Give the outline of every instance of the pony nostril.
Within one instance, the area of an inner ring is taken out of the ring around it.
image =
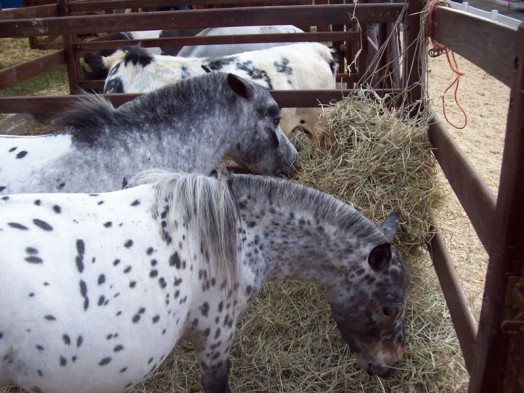
[[[402,307],[397,305],[393,306],[384,306],[382,310],[382,312],[384,316],[392,319],[398,317],[400,314],[402,310]]]
[[[285,178],[286,176],[283,170],[281,169],[276,169],[273,174],[274,177],[280,177]]]
[[[392,374],[393,368],[388,366],[381,365],[369,363],[367,372],[371,375],[374,374],[382,378],[386,378],[390,376]]]
[[[366,371],[370,376],[374,374],[373,366],[372,363],[368,363],[366,370]]]

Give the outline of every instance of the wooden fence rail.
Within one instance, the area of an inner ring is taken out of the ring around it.
[[[489,393],[493,392],[524,393],[524,336],[524,303],[512,303],[512,295],[516,292],[519,299],[524,298],[524,228],[522,224],[524,219],[524,183],[520,178],[524,165],[524,22],[517,29],[446,7],[437,7],[433,15],[433,37],[440,43],[457,52],[507,85],[512,86],[499,188],[497,199],[488,189],[469,163],[452,137],[437,125],[430,126],[430,138],[436,149],[435,154],[443,170],[474,226],[489,256],[481,314],[472,349],[471,322],[464,318],[461,291],[454,285],[447,288],[446,299],[459,336],[470,375],[469,393]],[[435,261],[436,270],[441,280],[449,282],[449,268],[443,274]],[[438,238],[432,242],[435,252],[440,254],[443,246]],[[503,329],[510,325],[512,329]]]

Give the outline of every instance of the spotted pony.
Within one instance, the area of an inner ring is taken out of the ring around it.
[[[279,127],[280,111],[277,104],[266,89],[232,74],[212,73],[176,83],[137,98],[116,109],[101,96],[87,95],[59,119],[60,127],[67,127],[67,131],[41,136],[0,136],[0,194],[28,192],[103,192],[121,189],[131,177],[143,170],[154,168],[194,173],[209,174],[224,158],[228,158],[255,174],[286,176],[296,173],[298,152]]]
[[[133,188],[102,194],[21,194],[0,197],[0,383],[9,381],[32,392],[61,393],[81,391],[85,393],[126,391],[146,379],[166,358],[181,337],[193,340],[199,361],[204,392],[228,392],[229,356],[239,316],[254,300],[266,281],[274,279],[299,279],[317,282],[329,288],[333,316],[345,341],[358,354],[361,365],[369,372],[385,377],[402,358],[404,349],[404,316],[409,277],[402,257],[392,244],[399,218],[397,213],[390,215],[379,229],[352,207],[326,194],[282,179],[219,172],[216,177],[150,172],[138,177]]]

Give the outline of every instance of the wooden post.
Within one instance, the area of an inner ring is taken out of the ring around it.
[[[502,330],[503,325],[511,321],[515,327],[520,325],[517,317],[519,306],[512,310],[508,307],[507,300],[511,299],[512,291],[517,290],[515,283],[524,284],[524,185],[522,178],[524,167],[524,23],[521,23],[515,37],[516,47],[514,59],[514,70],[507,125],[492,243],[489,253],[489,259],[482,307],[476,344],[475,359],[470,380],[469,393],[520,393],[524,392],[524,332]]]
[[[420,82],[425,76],[422,66],[418,60],[419,54],[419,46],[413,44],[417,40],[420,29],[426,28],[420,24],[421,13],[425,5],[425,0],[409,0],[407,23],[405,34],[407,35],[406,52],[406,57],[404,60],[404,70],[403,74],[405,79],[404,87],[408,89],[409,93],[409,102],[414,103],[422,98],[422,89]],[[414,67],[410,67],[413,63]]]
[[[76,94],[80,92],[78,81],[78,69],[79,65],[77,60],[74,55],[73,49],[73,45],[75,38],[73,34],[66,32],[63,36],[64,57],[68,76],[70,94]],[[58,0],[57,7],[59,16],[70,16],[69,4],[68,3],[69,0]]]

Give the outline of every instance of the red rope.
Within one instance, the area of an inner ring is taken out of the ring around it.
[[[467,114],[459,102],[458,97],[458,92],[460,77],[465,74],[459,70],[454,52],[434,39],[433,36],[433,18],[432,20],[433,11],[436,5],[440,5],[451,6],[447,3],[439,0],[431,0],[428,6],[428,16],[426,22],[426,31],[432,46],[428,52],[430,57],[437,57],[444,53],[445,53],[449,65],[451,69],[456,75],[455,79],[453,81],[445,90],[441,98],[442,102],[443,115],[447,122],[453,127],[457,129],[464,129],[467,124]],[[446,112],[445,95],[453,86],[455,86],[453,96],[456,104],[464,116],[464,123],[462,126],[458,126],[452,123],[449,119]]]

